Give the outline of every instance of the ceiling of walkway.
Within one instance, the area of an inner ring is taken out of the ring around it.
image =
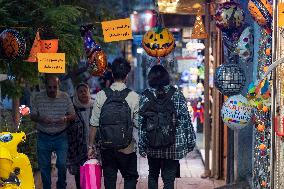
[[[171,14],[189,14],[194,15],[197,13],[198,7],[204,7],[204,4],[205,0],[158,0],[158,4],[160,13]],[[204,14],[204,9],[202,9],[201,10]]]

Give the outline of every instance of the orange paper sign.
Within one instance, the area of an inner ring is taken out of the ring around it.
[[[39,72],[44,73],[65,73],[65,53],[39,53],[37,54],[38,62],[38,68]]]
[[[278,27],[284,27],[284,3],[279,3],[278,6]]]
[[[132,39],[131,21],[130,18],[125,18],[127,19],[123,19],[108,21],[102,22],[102,26],[104,38],[104,41],[107,42],[118,41]]]

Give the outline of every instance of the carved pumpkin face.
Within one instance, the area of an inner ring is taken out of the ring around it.
[[[171,32],[166,28],[163,28],[157,27],[148,31],[144,36],[142,42],[142,46],[149,56],[158,57],[162,57],[166,56],[174,49],[175,45],[175,41],[173,36]]]
[[[266,0],[250,0],[248,4],[248,8],[250,13],[257,23],[262,26],[270,26],[272,21],[272,7],[268,1]]]
[[[58,39],[51,39],[49,40],[41,40],[40,42],[41,48],[41,52],[44,53],[57,53],[58,47]]]

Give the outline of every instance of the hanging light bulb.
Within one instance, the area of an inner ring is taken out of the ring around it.
[[[190,38],[193,39],[206,39],[208,35],[205,30],[204,23],[203,25],[202,19],[202,15],[200,9],[199,9],[197,13],[195,23],[193,29],[192,34]]]

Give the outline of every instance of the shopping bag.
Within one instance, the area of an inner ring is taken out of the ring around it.
[[[101,187],[101,180],[102,174],[101,167],[99,163],[96,159],[90,159],[92,160],[88,160],[83,166],[80,166],[80,187],[83,189],[100,189]]]

